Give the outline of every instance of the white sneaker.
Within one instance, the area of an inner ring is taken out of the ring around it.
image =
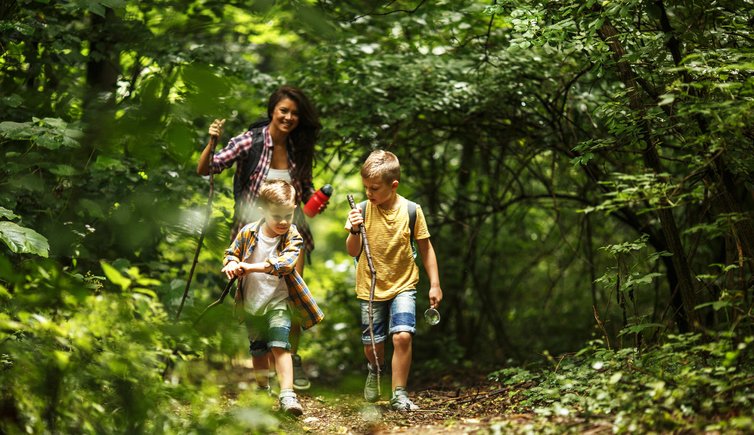
[[[301,416],[303,413],[303,409],[301,405],[298,401],[295,392],[292,390],[281,390],[279,398],[280,409],[284,412],[296,416]]]

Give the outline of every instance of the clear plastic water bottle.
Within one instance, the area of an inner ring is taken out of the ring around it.
[[[437,325],[440,321],[440,315],[439,311],[434,308],[430,307],[424,312],[424,316],[425,320],[428,324],[432,326]]]

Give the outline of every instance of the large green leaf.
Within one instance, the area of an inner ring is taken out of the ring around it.
[[[29,228],[23,227],[15,223],[3,220],[0,224],[0,238],[14,253],[30,253],[44,257],[48,257],[49,249],[49,245],[47,240],[44,236]]]
[[[7,209],[3,207],[0,207],[0,218],[14,219],[18,218],[18,214],[17,216],[13,211]]]

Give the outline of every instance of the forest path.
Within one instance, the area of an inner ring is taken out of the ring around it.
[[[502,434],[565,433],[597,435],[613,433],[614,424],[611,417],[538,414],[528,405],[523,404],[526,396],[522,393],[532,385],[527,384],[505,385],[487,378],[487,372],[477,367],[439,375],[426,371],[412,373],[408,388],[410,397],[420,410],[404,412],[390,410],[390,373],[384,373],[380,383],[382,389],[381,400],[371,404],[364,400],[363,391],[366,373],[353,373],[335,377],[312,377],[312,389],[296,392],[305,412],[302,417],[291,417],[280,412],[275,399],[268,402],[275,417],[271,433],[302,434]],[[219,371],[216,381],[220,383],[228,410],[233,408],[240,389],[254,388],[251,359],[235,359]],[[277,391],[277,383],[273,381],[273,391]]]
[[[375,403],[367,403],[359,392],[350,391],[335,395],[331,390],[326,394],[316,394],[322,391],[315,389],[310,393],[302,392],[299,396],[305,409],[305,414],[297,420],[286,420],[282,425],[283,429],[292,433],[300,432],[336,434],[459,434],[496,432],[492,427],[505,420],[510,420],[511,416],[503,414],[503,396],[495,391],[484,392],[476,388],[450,391],[430,387],[411,392],[412,401],[421,408],[416,411],[404,412],[392,411],[389,406],[389,389],[383,389],[383,399]],[[524,423],[528,416],[518,416]]]
[[[515,390],[520,387],[507,387],[486,379],[485,374],[463,373],[446,374],[440,377],[417,373],[409,388],[409,394],[420,410],[407,412],[392,411],[389,407],[390,383],[389,373],[382,377],[382,399],[375,403],[367,403],[362,396],[365,374],[347,375],[336,380],[312,379],[312,389],[298,392],[299,399],[304,409],[304,415],[298,418],[286,416],[277,412],[280,424],[278,431],[284,433],[343,434],[458,434],[517,433],[533,433],[542,428],[542,418],[524,409],[518,404],[521,395]],[[611,425],[573,421],[552,421],[552,416],[549,423],[581,433],[611,433]],[[231,377],[236,381],[251,377],[251,367],[234,366]],[[234,388],[228,383],[229,390]]]

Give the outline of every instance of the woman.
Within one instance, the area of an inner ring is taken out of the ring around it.
[[[243,226],[259,218],[255,203],[263,180],[279,178],[290,182],[296,189],[296,203],[306,202],[315,191],[312,181],[312,170],[314,145],[321,127],[317,114],[309,100],[301,90],[290,86],[282,86],[270,96],[267,111],[268,119],[251,125],[249,130],[231,139],[225,147],[213,156],[212,137],[208,142],[198,162],[197,174],[204,175],[221,172],[235,163],[234,186],[235,212],[231,240]],[[290,341],[292,348],[294,367],[294,387],[298,389],[308,389],[310,384],[303,370],[297,351],[301,331],[300,324],[293,324],[291,330]],[[303,277],[304,259],[314,248],[312,235],[301,210],[298,206],[293,220],[304,240],[304,255],[300,255],[296,268]],[[209,129],[210,136],[218,139],[221,135],[225,120],[214,120]]]

